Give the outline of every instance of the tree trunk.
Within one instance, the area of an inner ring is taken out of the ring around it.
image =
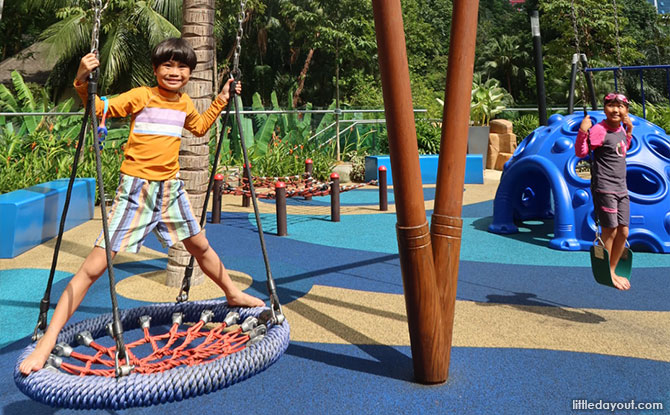
[[[314,53],[314,49],[310,48],[307,56],[304,63],[303,68],[300,74],[298,87],[295,92],[293,98],[293,108],[297,108],[299,100],[300,95],[304,87],[305,78],[311,62]]]
[[[215,12],[215,0],[183,0],[183,18],[182,37],[192,45],[196,53],[198,63],[183,91],[191,97],[197,110],[201,112],[205,111],[212,102],[213,88],[213,58],[215,51],[213,32]],[[184,130],[182,140],[179,159],[180,165],[180,179],[184,182],[194,214],[200,221],[209,177],[209,132],[202,137],[197,137]],[[181,242],[170,248],[166,284],[170,286],[180,287],[183,278],[185,267],[191,258]],[[196,262],[192,278],[191,285],[196,285],[202,283],[204,279],[203,274]]]

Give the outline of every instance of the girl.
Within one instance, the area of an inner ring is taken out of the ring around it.
[[[622,94],[609,92],[604,98],[604,111],[607,118],[594,126],[587,114],[582,120],[575,144],[576,155],[581,158],[593,151],[591,179],[591,188],[594,201],[595,212],[602,229],[602,240],[610,255],[610,272],[613,284],[619,290],[628,290],[630,286],[629,279],[616,275],[615,270],[624,250],[629,231],[630,204],[626,179],[626,154],[631,142],[633,126],[628,115],[629,100]]]

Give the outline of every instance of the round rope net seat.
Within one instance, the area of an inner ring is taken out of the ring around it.
[[[51,406],[76,409],[120,409],[178,401],[222,389],[264,370],[276,361],[288,348],[290,329],[286,321],[279,325],[266,325],[265,320],[269,312],[268,308],[230,308],[225,301],[212,300],[177,304],[158,304],[126,310],[121,313],[121,322],[125,332],[126,344],[127,363],[135,367],[128,376],[115,377],[115,340],[108,336],[108,325],[113,319],[111,313],[68,325],[61,331],[56,348],[44,369],[25,376],[18,371],[19,363],[36,348],[34,344],[29,345],[20,356],[14,370],[15,383],[24,394],[35,400]],[[234,323],[235,312],[239,314],[240,326]]]

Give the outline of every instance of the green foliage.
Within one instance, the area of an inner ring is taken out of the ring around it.
[[[520,142],[526,137],[539,127],[539,119],[537,115],[533,114],[525,114],[513,120],[513,130],[517,137],[517,142]]]
[[[46,128],[42,128],[26,135],[20,136],[6,129],[0,135],[0,193],[4,193],[57,179],[70,177],[76,151],[76,137],[62,135]],[[119,170],[123,157],[121,144],[116,143],[112,145],[106,145],[101,153],[103,170],[103,180],[106,193],[113,193],[118,185]],[[92,146],[88,145],[83,147],[83,153],[78,166],[77,177],[96,177],[95,158],[95,152]],[[127,128],[121,134],[127,135]]]
[[[102,14],[99,49],[101,64],[99,89],[111,93],[118,93],[135,86],[152,83],[154,79],[148,53],[156,44],[167,37],[180,35],[182,0],[143,1],[112,0],[103,2],[106,6]],[[70,85],[80,58],[91,49],[91,37],[94,14],[89,0],[54,1],[50,0],[30,0],[26,6],[26,12],[31,13],[36,11],[50,13],[59,19],[43,30],[40,37],[49,47],[49,58],[58,63],[49,78],[48,83],[56,95]]]
[[[319,146],[298,144],[297,146],[276,136],[274,136],[264,157],[258,158],[255,163],[252,161],[252,174],[256,176],[275,177],[290,176],[302,174],[305,170],[305,159],[312,159],[313,163],[313,176],[318,180],[323,181],[327,181],[334,165],[335,158],[333,144],[324,148]]]
[[[359,153],[357,152],[347,153],[346,157],[352,165],[352,169],[350,173],[350,177],[351,181],[356,182],[365,182],[365,157],[368,155],[367,152]]]
[[[670,108],[666,105],[655,105],[651,103],[646,103],[645,105],[646,119],[650,122],[664,129],[667,134],[670,130]],[[643,117],[642,105],[635,102],[631,102],[629,108],[630,113],[639,117]]]
[[[506,108],[506,103],[512,99],[504,89],[500,87],[500,83],[497,79],[491,78],[482,83],[481,74],[475,74],[473,81],[473,86],[471,94],[471,121],[476,125],[487,126],[492,119]]]
[[[417,139],[419,151],[420,154],[439,154],[441,142],[441,128],[437,123],[425,121],[417,121],[416,124]]]
[[[70,112],[75,101],[71,97],[57,105],[51,102],[45,89],[37,86],[32,86],[24,82],[23,78],[17,71],[11,73],[13,85],[12,91],[4,85],[0,84],[0,111],[9,112]],[[40,129],[44,129],[65,136],[72,136],[78,128],[79,121],[72,117],[56,117],[45,115],[37,116],[21,116],[11,117],[11,121],[6,120],[0,121],[0,127],[7,129],[11,133],[21,136],[34,133]]]

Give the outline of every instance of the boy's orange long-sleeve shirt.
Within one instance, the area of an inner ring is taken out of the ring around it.
[[[227,103],[217,97],[202,115],[198,112],[189,96],[183,93],[179,94],[175,100],[170,100],[161,94],[158,87],[139,87],[109,99],[107,117],[122,117],[131,116],[130,132],[124,153],[125,157],[120,170],[124,174],[148,180],[162,181],[175,178],[179,170],[178,156],[183,128],[198,136],[202,136],[207,132]],[[75,81],[74,86],[83,102],[87,102],[87,83],[79,83]],[[104,109],[104,102],[96,95],[96,115],[102,116]]]

